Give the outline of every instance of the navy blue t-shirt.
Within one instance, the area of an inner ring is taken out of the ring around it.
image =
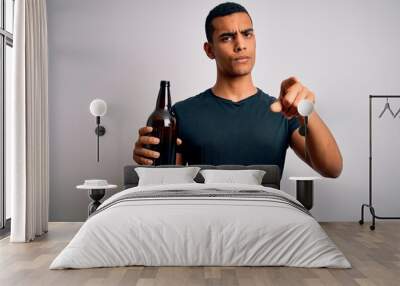
[[[177,148],[177,152],[182,154],[189,165],[198,164],[208,164],[212,165],[231,164],[249,165],[254,164],[271,164],[280,166],[282,176],[286,154],[292,132],[300,126],[297,118],[287,119],[280,112],[276,113],[270,111],[270,105],[277,99],[258,89],[257,93],[240,101],[236,102],[216,96],[210,88],[197,95],[173,104],[172,110],[177,118],[178,136],[184,142]]]

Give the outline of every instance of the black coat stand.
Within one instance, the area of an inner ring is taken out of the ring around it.
[[[372,224],[370,227],[371,231],[375,229],[375,219],[400,219],[400,217],[385,217],[379,216],[375,214],[375,210],[372,204],[372,99],[375,98],[400,98],[400,95],[370,95],[369,98],[369,204],[362,204],[361,211],[361,219],[358,223],[362,225],[364,222],[364,207],[368,207],[372,216]]]

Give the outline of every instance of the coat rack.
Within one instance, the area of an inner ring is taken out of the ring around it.
[[[400,95],[369,95],[369,204],[362,204],[361,211],[361,219],[358,223],[362,225],[364,222],[364,207],[368,207],[372,216],[372,224],[370,227],[371,231],[375,229],[375,219],[400,219],[400,217],[384,217],[376,215],[375,210],[372,204],[372,115],[371,117],[372,111],[372,98],[386,98],[387,101],[385,105],[384,109],[379,116],[380,119],[387,110],[395,118],[400,113],[400,109],[395,113],[391,110],[390,105],[388,101],[389,98],[400,98]],[[400,120],[400,115],[399,118]]]

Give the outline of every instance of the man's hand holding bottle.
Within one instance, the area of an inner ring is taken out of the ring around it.
[[[153,129],[151,126],[147,126],[140,128],[138,132],[139,136],[135,144],[133,152],[133,160],[137,163],[141,165],[152,165],[155,159],[159,158],[160,153],[147,148],[146,147],[150,145],[155,145],[159,144],[160,140],[159,138],[150,135]],[[182,144],[182,140],[178,138],[176,143],[178,146]]]

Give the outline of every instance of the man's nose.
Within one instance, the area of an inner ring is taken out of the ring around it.
[[[243,35],[242,37],[241,35],[236,38],[235,52],[239,52],[246,49],[245,41],[243,37]]]

